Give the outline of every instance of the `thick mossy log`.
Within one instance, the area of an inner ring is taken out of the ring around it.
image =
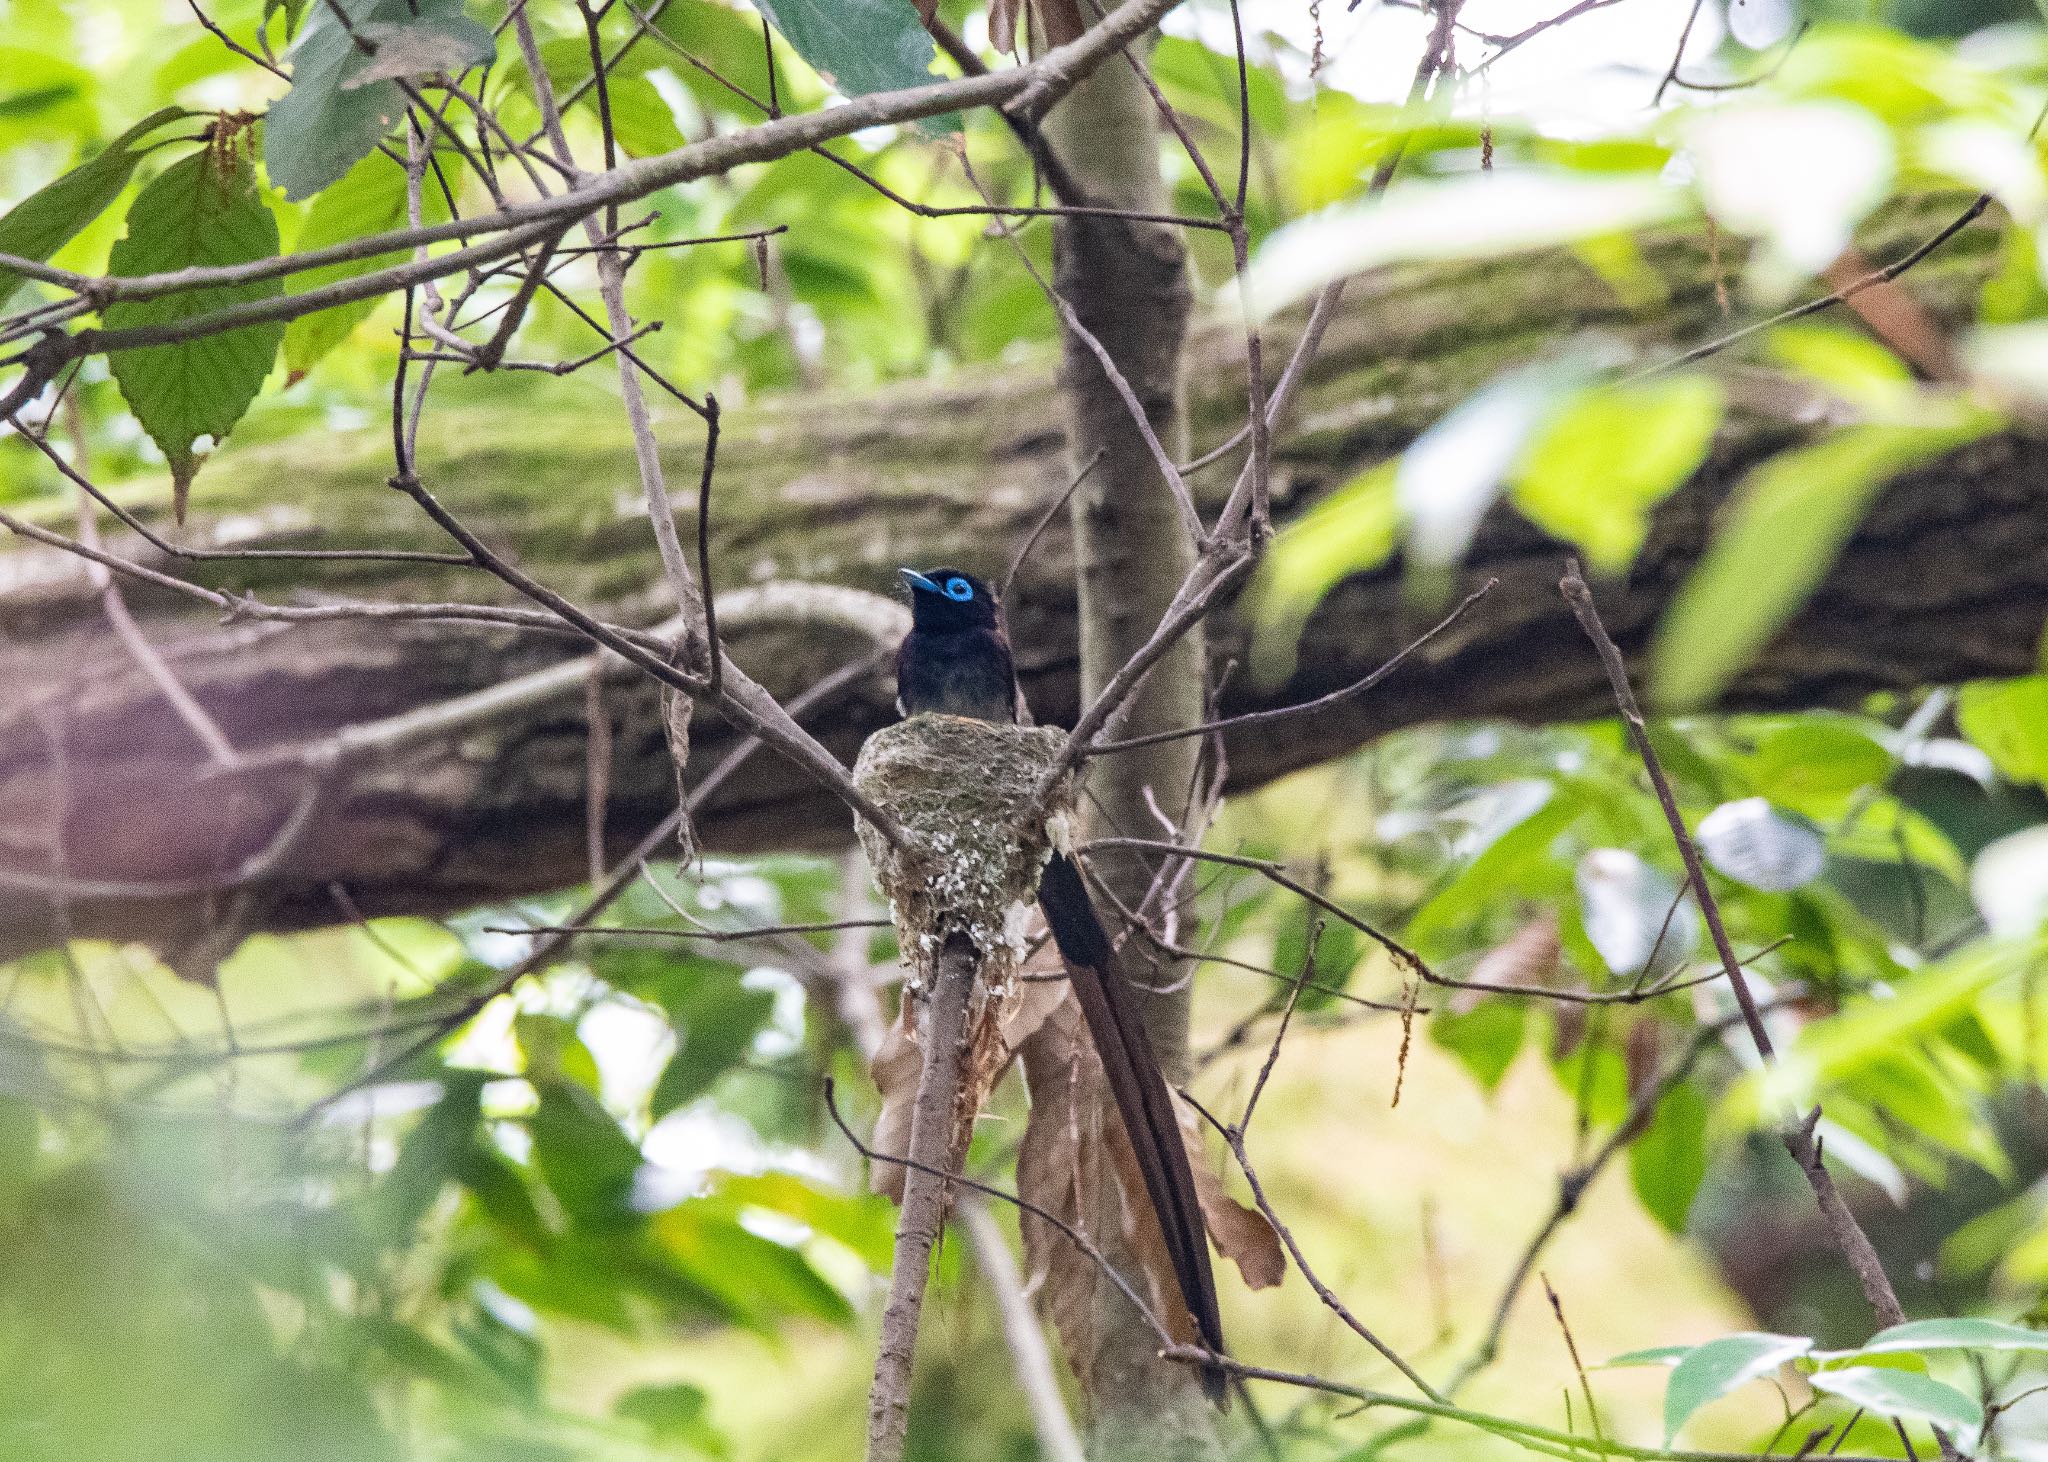
[[[586,694],[581,681],[316,777],[301,765],[221,774],[107,624],[83,564],[65,553],[14,541],[0,557],[0,670],[11,693],[0,717],[0,952],[39,946],[61,928],[175,944],[225,920],[244,927],[296,927],[362,912],[436,911],[580,880],[585,874]],[[719,458],[712,551],[718,590],[799,580],[890,591],[897,564],[947,562],[997,573],[1068,479],[1051,362],[848,396],[771,399],[730,411]],[[1569,254],[1385,272],[1355,281],[1275,454],[1274,498],[1282,520],[1411,438],[1476,385],[1587,330],[1607,332],[1653,358],[1726,329],[1699,241],[1676,234],[1641,240],[1642,266],[1621,287]],[[1890,486],[1808,609],[1728,694],[1738,707],[1846,704],[1876,689],[2026,671],[2048,601],[2048,444],[2009,435],[1984,442]],[[133,584],[127,593],[149,639],[243,753],[307,741],[478,691],[582,653],[572,639],[500,627],[355,619],[266,624]],[[666,614],[622,419],[602,389],[572,377],[510,403],[429,410],[419,452],[425,484],[488,542],[556,589],[617,619],[651,625]],[[1370,694],[1228,747],[1232,784],[1255,785],[1403,726],[1460,717],[1567,718],[1605,711],[1601,674],[1555,590],[1562,547],[1504,508],[1481,525],[1465,575],[1501,586],[1413,664]],[[200,477],[186,540],[198,546],[448,548],[410,500],[386,487],[388,438],[371,428],[226,451]],[[1705,469],[1663,508],[1628,583],[1602,589],[1603,609],[1623,647],[1636,650],[1696,558],[1730,485],[1761,458],[1810,437],[1821,414],[1812,391],[1735,355],[1720,360],[1735,408]],[[1276,687],[1232,675],[1226,711],[1294,702],[1340,686],[1382,661],[1423,627],[1392,566],[1340,584],[1311,617],[1293,679]],[[393,562],[171,562],[125,533],[108,547],[196,581],[283,605],[343,597],[510,602],[475,569]],[[1056,518],[1012,590],[1009,609],[1024,687],[1041,722],[1075,714],[1075,630],[1069,536]],[[697,821],[709,846],[742,849],[838,843],[850,830],[844,808],[766,752],[713,796]],[[604,688],[613,735],[605,827],[620,851],[673,807],[675,784],[653,687],[620,675]],[[785,698],[871,650],[873,641],[794,595],[730,628],[733,655]],[[1189,402],[1198,450],[1243,422],[1242,332],[1216,326],[1193,344]],[[1997,232],[1977,224],[1902,281],[1943,319],[1967,316]],[[843,758],[892,713],[890,676],[883,668],[806,717]],[[1873,259],[1901,254],[1955,215],[1955,200],[1931,200],[1885,217],[1864,241]],[[680,412],[661,421],[672,480],[694,482],[702,432]],[[715,714],[697,715],[692,770],[711,768],[736,739]],[[1212,629],[1212,655],[1241,660],[1246,626],[1226,609]],[[1212,504],[1238,467],[1228,458],[1195,478]],[[166,521],[164,493],[151,487],[128,500],[151,521]],[[48,526],[70,530],[70,501],[49,499]],[[1284,360],[1292,325],[1280,326],[1266,359]]]

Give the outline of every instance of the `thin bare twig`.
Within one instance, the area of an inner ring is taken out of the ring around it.
[[[1011,587],[1036,544],[1053,521],[1065,508],[1074,494],[1102,461],[1107,449],[1099,448],[1071,478],[1068,484],[1036,522],[1013,557],[1001,583],[998,596],[1006,601]]]
[[[1892,263],[1863,276],[1829,294],[1799,304],[1638,371],[1623,379],[1632,382],[1706,359],[1760,333],[1821,312],[1852,299],[1864,291],[1894,281],[1930,256],[1984,214],[1994,200],[1987,192],[1974,199],[1954,220]]]
[[[1560,582],[1560,590],[1598,653],[1623,722],[1648,775],[1753,1045],[1767,1068],[1775,1059],[1775,1047],[1760,1009],[1730,941],[1698,851],[1648,734],[1619,650],[1600,619],[1591,591],[1574,562]],[[1803,1118],[1787,1121],[1779,1135],[1812,1188],[1831,1239],[1855,1275],[1882,1327],[1904,1323],[1905,1316],[1891,1281],[1871,1241],[1840,1194],[1813,1138],[1822,1111],[1817,1104]]]
[[[1107,754],[1191,736],[1204,735],[1270,723],[1313,713],[1371,689],[1431,641],[1442,634],[1499,583],[1490,577],[1485,584],[1470,594],[1444,618],[1375,669],[1350,684],[1306,702],[1207,721],[1196,726],[1118,740],[1098,741],[1087,750],[1089,755]]]

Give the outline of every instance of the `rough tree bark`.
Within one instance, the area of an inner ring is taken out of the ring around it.
[[[208,776],[205,755],[105,626],[95,589],[75,557],[15,541],[0,564],[0,954],[44,945],[61,928],[176,945],[230,915],[247,927],[295,927],[339,918],[338,886],[365,912],[435,912],[584,877],[585,739],[582,686],[338,770],[292,840],[274,838],[309,783],[303,770]],[[730,412],[715,506],[714,580],[721,593],[772,579],[889,588],[897,563],[934,557],[996,572],[1067,482],[1067,442],[1053,373],[1006,368],[856,397],[764,401]],[[2028,671],[2048,599],[2048,443],[2013,435],[1984,442],[1890,487],[1806,612],[1728,696],[1739,707],[1849,704],[1873,689]],[[1398,449],[1473,386],[1571,332],[1601,328],[1655,355],[1721,330],[1708,260],[1694,241],[1663,235],[1642,242],[1646,269],[1624,295],[1569,255],[1388,271],[1352,286],[1295,418],[1276,443],[1275,504],[1282,521],[1362,467]],[[308,740],[472,692],[581,653],[569,640],[505,628],[392,622],[222,623],[216,610],[130,584],[145,631],[243,752]],[[578,601],[643,624],[666,612],[626,449],[583,444],[574,377],[529,409],[430,411],[419,464],[427,483],[488,539]],[[1551,719],[1605,714],[1606,692],[1555,590],[1560,547],[1504,509],[1481,526],[1465,578],[1502,584],[1424,658],[1369,695],[1228,748],[1232,786],[1252,786],[1406,725],[1469,716]],[[406,500],[385,488],[387,440],[371,427],[227,450],[198,482],[188,540],[198,545],[446,547]],[[1666,504],[1627,583],[1600,589],[1612,630],[1633,655],[1694,560],[1729,487],[1749,465],[1813,433],[1826,410],[1811,390],[1749,364],[1726,366],[1737,410],[1698,478]],[[1231,676],[1225,710],[1302,700],[1367,671],[1421,627],[1392,565],[1340,584],[1312,617],[1294,678],[1274,688]],[[428,600],[485,595],[483,575],[414,564],[168,563],[125,531],[108,533],[112,550],[276,603],[345,595]],[[1071,718],[1078,702],[1073,537],[1057,523],[1031,557],[1009,606],[1027,693],[1040,720]],[[765,754],[713,799],[699,826],[712,847],[826,846],[846,839],[844,808]],[[606,829],[621,849],[673,807],[674,782],[652,689],[622,678],[607,690],[615,744]],[[733,629],[734,654],[785,697],[868,650],[863,635],[795,608]],[[1196,450],[1243,422],[1242,337],[1222,327],[1197,331],[1188,351],[1188,417]],[[1967,312],[1995,233],[1982,225],[1905,277],[1904,284],[1947,318]],[[808,719],[843,756],[893,713],[884,671]],[[1894,257],[1955,213],[1947,199],[1892,213],[1863,242],[1871,258]],[[1245,621],[1227,611],[1210,628],[1217,662],[1243,656]],[[168,524],[167,492],[145,484],[124,499],[149,522]],[[708,767],[734,734],[706,715],[692,765]],[[698,428],[675,422],[672,473],[695,472]],[[1194,479],[1211,508],[1236,471],[1226,460]],[[53,498],[39,520],[69,532],[73,504]]]

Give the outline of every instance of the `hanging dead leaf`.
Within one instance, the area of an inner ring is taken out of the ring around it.
[[[885,1154],[906,1154],[909,1149],[910,1128],[923,1057],[915,1036],[913,1003],[907,992],[869,1068],[882,1100],[870,1143],[873,1150]],[[907,1170],[897,1163],[873,1162],[869,1177],[871,1189],[901,1203]]]
[[[1845,294],[1848,306],[1879,340],[1932,381],[1952,381],[1960,379],[1954,349],[1944,329],[1927,307],[1900,283],[1874,278],[1875,269],[1871,261],[1852,248],[1844,252],[1824,273],[1825,282]]]
[[[1238,1202],[1228,1193],[1223,1178],[1205,1153],[1198,1116],[1182,1102],[1178,1109],[1205,1227],[1213,1247],[1236,1265],[1247,1287],[1256,1290],[1276,1286],[1284,1279],[1286,1259],[1279,1235],[1263,1214]]]
[[[1020,20],[1028,27],[1028,50],[1034,55],[1079,38],[1087,27],[1077,0],[992,0],[987,14],[991,45],[1000,52],[1014,56],[1019,54],[1017,40]],[[919,0],[921,11],[926,0]]]
[[[1038,1208],[1086,1233],[1098,1185],[1101,1152],[1102,1078],[1086,1040],[1078,1007],[1069,999],[1059,1004],[1019,1048],[1031,1104],[1016,1166],[1019,1194]],[[1104,1278],[1053,1224],[1027,1209],[1020,1217],[1028,1289],[1054,1327],[1070,1360],[1093,1354],[1097,1292]]]
[[[689,756],[690,732],[694,703],[691,697],[671,688],[663,687],[662,704],[664,731],[676,773],[680,815],[677,832],[681,861],[689,863],[697,857],[697,844],[694,827],[688,811],[689,803],[686,770]]]
[[[1556,914],[1546,908],[1533,916],[1507,939],[1483,955],[1466,977],[1472,984],[1490,986],[1513,985],[1547,987],[1555,983],[1561,957],[1561,942]],[[1485,996],[1483,989],[1459,989],[1448,1004],[1453,1014],[1468,1014]]]
[[[1194,1343],[1196,1330],[1180,1297],[1170,1256],[1149,1202],[1131,1199],[1146,1192],[1134,1153],[1123,1130],[1076,1001],[1069,997],[1057,1004],[1019,1049],[1032,1104],[1018,1161],[1019,1194],[1084,1233],[1116,1257],[1125,1274],[1177,1342]],[[1028,1212],[1021,1219],[1029,1287],[1072,1359],[1093,1356],[1096,1333],[1112,1284],[1098,1264],[1076,1248],[1057,1227]]]

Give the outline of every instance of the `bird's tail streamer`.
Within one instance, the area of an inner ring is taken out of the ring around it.
[[[1041,875],[1039,899],[1106,1075],[1174,1269],[1180,1291],[1201,1342],[1216,1355],[1225,1351],[1204,1222],[1190,1163],[1170,1091],[1159,1066],[1130,986],[1116,966],[1114,951],[1092,903],[1079,870],[1068,856],[1055,852]],[[1219,1406],[1228,1404],[1224,1371],[1211,1365],[1201,1372],[1205,1391]]]

